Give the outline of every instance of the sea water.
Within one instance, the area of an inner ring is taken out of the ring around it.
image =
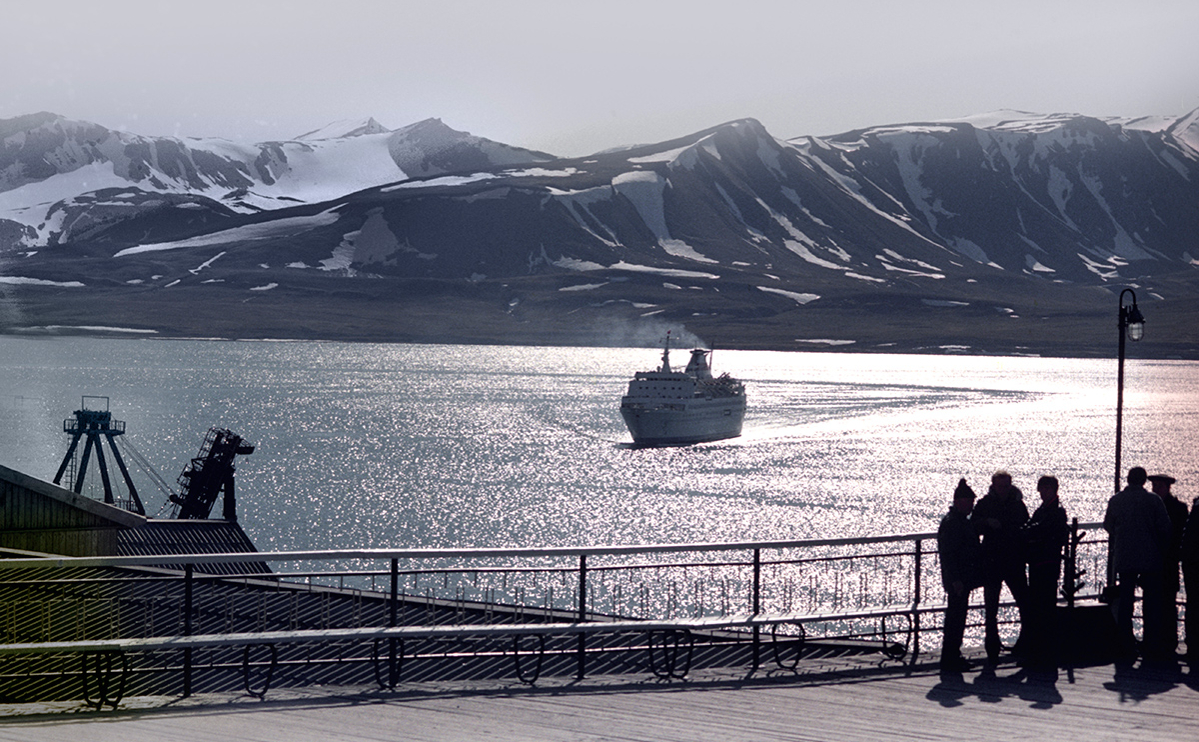
[[[983,495],[993,471],[1007,469],[1034,508],[1036,476],[1056,474],[1068,513],[1084,521],[1100,519],[1115,481],[1116,360],[716,350],[714,368],[745,380],[749,407],[740,439],[663,449],[635,449],[619,415],[619,400],[633,372],[658,367],[661,350],[650,348],[582,348],[0,337],[0,463],[49,482],[70,442],[62,427],[87,396],[105,397],[113,417],[127,424],[123,443],[136,448],[171,486],[198,449],[209,426],[226,427],[256,445],[254,454],[236,460],[239,520],[260,550],[392,547],[561,546],[847,537],[934,530],[961,476]],[[1177,476],[1176,493],[1188,502],[1199,493],[1199,363],[1129,359],[1126,365],[1122,462]],[[149,514],[169,514],[165,494],[134,467],[135,482]],[[85,493],[100,498],[98,475],[85,476]]]

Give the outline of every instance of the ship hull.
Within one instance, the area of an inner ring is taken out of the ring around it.
[[[746,405],[744,396],[724,398],[696,400],[683,404],[662,405],[653,407],[638,405],[622,405],[621,414],[637,446],[660,446],[683,445],[735,438],[741,435]]]

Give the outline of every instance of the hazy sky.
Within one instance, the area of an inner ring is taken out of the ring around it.
[[[872,125],[959,117],[1005,108],[1043,113],[1072,112],[1098,116],[1180,115],[1199,107],[1199,0],[995,0],[864,0],[684,2],[646,0],[574,2],[519,0],[410,2],[370,0],[206,0],[185,3],[160,0],[3,2],[0,18],[5,30],[0,51],[0,119],[44,110],[146,135],[217,136],[252,142],[290,138],[340,119],[372,117],[392,129],[434,116],[452,127],[503,142],[572,157],[626,144],[665,140],[737,118],[756,117],[777,137],[831,134]]]

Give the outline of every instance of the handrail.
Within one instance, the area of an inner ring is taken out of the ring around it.
[[[562,547],[358,549],[91,557],[67,557],[0,550],[0,589],[14,591],[0,608],[5,626],[0,655],[39,655],[38,683],[64,682],[75,673],[57,653],[78,653],[85,673],[106,689],[132,673],[157,671],[151,661],[121,654],[176,649],[182,653],[178,672],[184,696],[191,694],[197,650],[227,652],[240,645],[247,692],[258,695],[249,682],[251,648],[268,646],[270,657],[263,693],[277,664],[308,662],[308,648],[280,657],[274,643],[372,641],[369,658],[352,653],[349,662],[370,662],[380,686],[395,687],[404,657],[438,657],[403,643],[480,635],[489,642],[480,649],[465,641],[460,656],[513,656],[518,679],[531,683],[540,671],[546,636],[556,636],[552,651],[559,659],[574,654],[579,679],[585,676],[589,656],[607,651],[613,631],[643,632],[653,670],[655,653],[672,647],[665,677],[683,677],[694,641],[677,632],[731,630],[746,637],[707,637],[711,641],[749,641],[752,667],[759,667],[761,646],[782,638],[777,627],[787,623],[784,641],[804,643],[807,623],[820,624],[822,638],[871,639],[888,656],[919,655],[922,632],[940,630],[935,619],[926,626],[921,618],[942,610],[934,532],[848,538]],[[204,574],[202,565],[245,562],[309,563],[272,574]],[[145,567],[127,578],[111,573],[23,574],[12,570]],[[520,666],[519,635],[537,636],[537,670]],[[117,624],[123,617],[150,633],[129,637]],[[887,638],[897,633],[891,617],[906,620],[902,645]],[[129,591],[87,590],[90,583],[132,586]],[[510,653],[494,643],[505,636],[514,639]],[[1092,549],[1090,567],[1095,572],[1103,556]],[[337,580],[337,585],[313,585],[312,578]],[[1102,524],[1085,522],[1076,528],[1090,532]],[[637,643],[621,638],[621,646],[639,651]],[[140,584],[166,586],[138,593]],[[1086,544],[1103,544],[1103,531]],[[347,563],[362,560],[381,562],[377,566]],[[649,637],[652,631],[668,632],[668,637]],[[679,554],[658,561],[652,555]],[[289,581],[308,576],[308,584]]]
[[[275,642],[288,643],[405,637],[455,637],[465,635],[576,634],[665,631],[677,629],[706,630],[759,627],[787,623],[799,623],[908,614],[917,611],[943,610],[944,605],[920,609],[905,604],[877,610],[824,614],[797,613],[760,615],[751,613],[687,619],[651,619],[528,623],[522,624],[459,624],[451,625],[368,627],[167,636],[0,644],[0,656],[11,654],[51,653],[69,651],[137,651],[193,648]]]
[[[706,542],[683,544],[652,544],[572,547],[441,548],[391,549],[349,549],[143,556],[70,557],[52,556],[33,558],[0,559],[0,569],[83,567],[157,566],[167,564],[212,564],[246,560],[249,555],[257,562],[273,562],[360,559],[382,560],[391,559],[427,559],[512,557],[516,558],[608,556],[635,554],[781,549],[862,545],[936,539],[935,531],[853,538],[782,540],[741,542]],[[1100,522],[1079,523],[1079,528],[1091,529],[1103,526]]]

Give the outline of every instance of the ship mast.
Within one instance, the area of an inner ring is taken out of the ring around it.
[[[662,365],[660,369],[660,373],[672,373],[672,372],[669,362],[669,350],[670,330],[667,331],[662,360]]]

